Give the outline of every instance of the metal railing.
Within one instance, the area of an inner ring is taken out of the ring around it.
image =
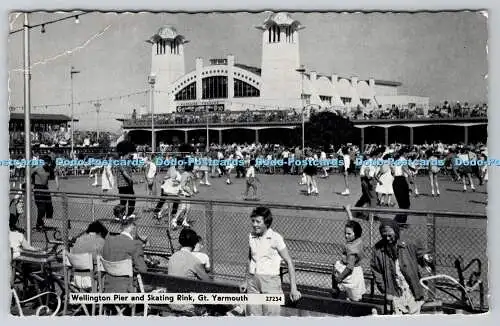
[[[332,266],[335,261],[341,258],[344,242],[344,226],[348,218],[343,207],[297,206],[260,202],[187,199],[181,200],[191,204],[188,216],[194,230],[203,237],[205,249],[211,260],[212,272],[219,280],[239,280],[245,276],[248,253],[248,238],[251,228],[249,216],[255,206],[268,206],[272,211],[274,219],[272,228],[283,235],[292,258],[302,265],[320,266]],[[373,246],[381,239],[378,230],[380,223],[378,217],[382,218],[404,213],[408,214],[408,227],[401,230],[401,239],[425,246],[434,258],[436,274],[448,274],[458,280],[469,280],[469,275],[464,274],[469,267],[469,262],[476,260],[482,262],[474,273],[481,281],[484,292],[488,292],[487,276],[488,268],[487,249],[486,215],[474,213],[373,208],[352,208],[353,213],[362,212],[368,215],[368,219],[355,219],[362,225],[365,256],[361,263],[365,272],[370,270],[370,260]],[[82,233],[92,221],[101,220],[110,232],[119,232],[120,223],[113,223],[113,207],[118,204],[118,195],[108,195],[62,192],[51,191],[55,218],[46,220],[46,225],[57,231],[58,236],[37,232],[32,235],[33,245],[48,246],[58,240],[65,244]],[[143,237],[148,236],[149,245],[144,251],[158,258],[159,266],[165,266],[170,253],[177,249],[179,230],[170,230],[170,220],[156,220],[151,212],[143,212],[144,209],[154,207],[161,197],[134,196],[136,200],[135,212],[137,216],[138,233]],[[325,271],[303,269],[296,272],[298,285],[326,289],[331,289],[331,275]],[[477,291],[471,295],[475,305],[482,308],[487,306],[484,293]],[[172,204],[176,198],[168,197],[165,207]],[[452,303],[451,297],[445,295],[442,300]],[[457,271],[457,265],[466,267]]]

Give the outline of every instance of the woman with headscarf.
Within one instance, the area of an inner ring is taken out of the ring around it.
[[[392,302],[392,312],[395,314],[416,314],[420,312],[424,297],[424,290],[419,283],[420,278],[419,265],[423,267],[427,266],[431,262],[431,258],[424,249],[420,248],[414,244],[400,240],[400,229],[398,223],[393,220],[383,220],[380,225],[379,231],[382,239],[374,245],[371,267],[377,287],[381,293],[385,294],[385,299]]]

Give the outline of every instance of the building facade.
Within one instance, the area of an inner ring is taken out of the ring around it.
[[[306,28],[288,14],[280,12],[272,14],[257,28],[262,35],[262,54],[261,67],[252,67],[237,62],[234,55],[228,55],[222,59],[210,59],[207,65],[201,57],[196,59],[195,70],[185,73],[184,47],[189,41],[172,26],[163,26],[148,41],[152,47],[152,58],[151,75],[155,75],[154,113],[182,113],[196,110],[202,106],[211,111],[226,111],[292,109],[313,106],[325,109],[356,110],[361,109],[366,112],[393,105],[403,108],[416,108],[427,111],[429,102],[428,98],[416,96],[398,95],[399,82],[378,80],[373,78],[361,79],[356,76],[346,77],[331,73],[327,74],[301,69],[299,31]]]

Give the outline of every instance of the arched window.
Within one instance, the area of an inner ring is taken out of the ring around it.
[[[341,97],[341,101],[342,101],[344,105],[351,103],[351,100],[353,100],[349,97]]]
[[[170,53],[173,54],[179,54],[179,43],[177,39],[174,40],[169,42],[170,46]]]
[[[289,43],[293,43],[293,31],[291,26],[287,26],[285,30],[286,42]]]
[[[260,95],[260,90],[249,84],[239,79],[234,78],[234,97],[259,97]]]
[[[269,43],[279,43],[280,41],[280,27],[276,25],[273,25],[268,29],[269,33]]]
[[[175,95],[175,100],[178,101],[192,100],[196,100],[196,82],[192,82],[181,90]]]
[[[227,98],[228,94],[228,85],[227,76],[215,76],[211,77],[207,77],[202,80],[202,99],[210,99],[223,98]]]
[[[366,106],[370,104],[371,101],[372,100],[363,98],[361,99],[360,100],[363,106]]]

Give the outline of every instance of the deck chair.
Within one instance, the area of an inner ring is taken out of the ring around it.
[[[97,261],[98,276],[100,284],[100,292],[104,289],[103,282],[105,275],[103,277],[102,273],[107,274],[114,276],[121,277],[125,276],[133,278],[134,277],[132,260],[130,259],[114,262],[107,261],[102,258],[102,256],[98,256]],[[138,283],[139,292],[144,293],[144,286],[140,274],[136,274],[136,279]],[[122,316],[125,309],[125,307],[121,307],[118,305],[114,305],[118,315]],[[148,307],[144,304],[144,316],[147,316]],[[135,314],[135,309],[136,305],[132,305],[132,316],[136,315]],[[99,309],[99,313],[102,314],[103,310],[103,304],[100,304]]]
[[[97,292],[97,284],[95,276],[92,254],[90,253],[75,254],[69,253],[65,250],[63,253],[63,259],[64,263],[67,268],[67,280],[69,287],[70,293],[85,293],[90,292],[94,293]],[[86,304],[80,304],[77,309],[72,312],[73,317],[82,309],[87,317],[95,314],[95,304],[92,304],[92,309],[90,314]],[[66,295],[65,301],[64,312],[67,312],[68,302],[68,295]]]

